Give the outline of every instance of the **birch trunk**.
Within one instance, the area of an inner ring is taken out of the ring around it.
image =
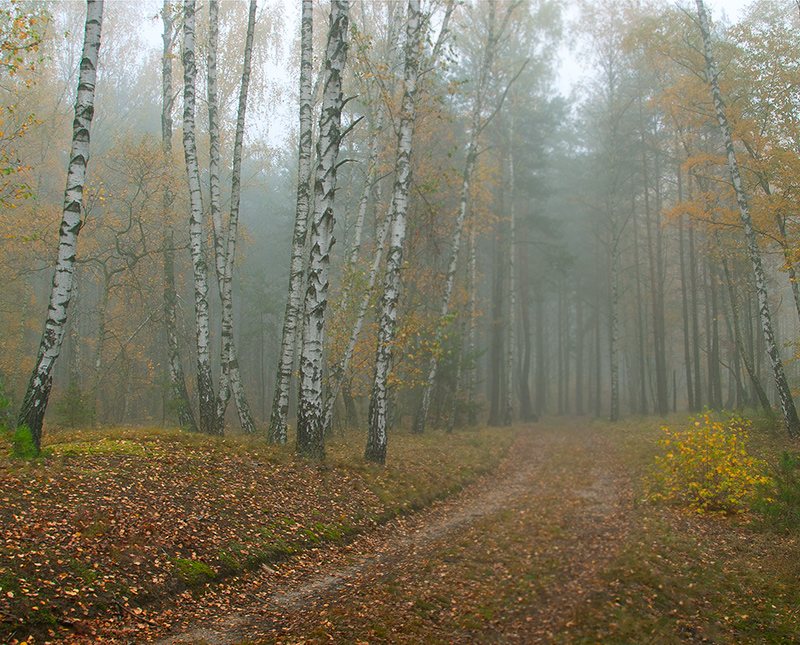
[[[375,252],[370,270],[367,286],[361,300],[355,322],[352,329],[344,355],[341,361],[334,369],[334,373],[332,377],[332,385],[329,390],[325,405],[323,421],[325,430],[331,427],[335,402],[342,389],[353,354],[367,314],[382,260],[384,247],[390,226],[391,220],[387,217],[379,233]]]
[[[230,323],[223,298],[225,269],[226,265],[226,233],[221,211],[219,109],[217,71],[217,56],[219,29],[219,7],[218,0],[209,0],[209,25],[207,63],[207,102],[209,129],[209,207],[213,226],[214,264],[219,294],[222,305],[222,313],[220,347],[220,365],[217,394],[215,401],[215,434],[224,434],[225,424],[224,418],[231,391],[228,367],[229,344],[231,336]]]
[[[279,363],[273,400],[268,438],[271,443],[287,443],[287,422],[289,403],[289,394],[297,335],[304,272],[303,261],[310,206],[310,184],[312,149],[313,113],[312,101],[313,93],[312,74],[313,38],[313,0],[303,0],[301,24],[301,62],[300,83],[298,184],[297,188],[296,211],[290,267],[290,280],[284,319]]]
[[[390,211],[390,236],[384,278],[384,287],[379,318],[378,338],[373,386],[369,409],[369,428],[365,456],[367,460],[381,464],[385,463],[387,443],[388,378],[391,368],[394,337],[397,323],[397,307],[401,286],[401,274],[407,225],[409,195],[411,180],[411,158],[416,112],[417,83],[419,71],[419,59],[421,20],[419,0],[409,0],[408,7],[404,72],[404,88],[398,137],[398,150],[395,165],[394,183]]]
[[[210,434],[217,432],[214,388],[210,357],[210,335],[208,293],[207,261],[203,243],[203,207],[195,135],[196,74],[195,51],[195,0],[184,0],[183,56],[184,78],[183,144],[190,199],[190,243],[193,267],[195,294],[195,303],[199,412],[199,425],[202,432]]]
[[[443,322],[448,313],[454,284],[464,224],[466,216],[472,175],[477,157],[478,135],[485,125],[482,121],[483,101],[493,58],[493,52],[495,43],[494,22],[495,0],[489,0],[489,32],[483,60],[479,73],[478,83],[472,109],[470,136],[464,170],[459,206],[455,227],[452,248],[445,280],[445,284],[440,313],[440,321]],[[438,356],[434,354],[430,361],[421,404],[415,419],[413,431],[419,434],[424,432],[430,405],[431,395],[437,372]],[[440,345],[445,328],[441,324],[436,327],[434,347]]]
[[[170,224],[165,224],[162,240],[162,251],[164,278],[164,316],[167,345],[170,392],[169,402],[175,409],[180,426],[191,431],[197,431],[197,427],[186,387],[184,370],[180,355],[177,327],[177,293],[175,284],[174,253],[174,231]],[[164,0],[162,12],[163,35],[162,74],[162,148],[165,166],[172,168],[173,93],[172,86],[172,51],[174,43],[174,35],[172,15],[173,7],[172,0]],[[170,189],[165,189],[163,195],[163,211],[164,221],[168,223],[173,201]]]
[[[256,0],[250,0],[245,45],[242,77],[239,97],[233,155],[231,186],[231,207],[226,234],[225,263],[221,287],[222,321],[221,339],[222,343],[222,371],[227,373],[231,390],[233,394],[242,431],[246,434],[251,434],[256,430],[250,408],[242,383],[233,331],[232,279],[238,233],[241,192],[241,174],[243,141],[251,68],[252,54],[256,15]],[[217,417],[220,425],[224,424],[225,405],[220,405],[222,397],[218,397]]]
[[[713,53],[708,20],[705,8],[702,0],[696,0],[700,27],[703,39],[707,78],[711,88],[717,119],[724,138],[729,168],[744,229],[747,248],[753,267],[764,339],[771,364],[784,418],[789,436],[794,439],[800,436],[800,423],[779,353],[773,330],[768,300],[767,284],[755,231],[750,215],[748,202],[743,189],[731,133],[721,95]]]
[[[303,340],[300,361],[300,378],[296,449],[298,454],[315,459],[324,459],[323,392],[323,363],[325,314],[329,284],[330,251],[333,245],[334,203],[337,175],[337,163],[341,137],[341,114],[343,107],[342,80],[347,57],[347,42],[349,15],[349,0],[332,0],[326,52],[325,77],[317,147],[317,163],[314,186],[315,201],[310,233],[310,255],[303,315]]]
[[[73,283],[78,234],[82,225],[82,204],[83,188],[90,147],[90,130],[94,112],[94,94],[101,33],[103,5],[103,0],[88,0],[83,45],[74,115],[72,139],[59,235],[59,246],[49,302],[48,313],[35,364],[21,408],[18,424],[29,428],[37,452],[41,448],[42,424],[52,385],[52,371],[63,341]]]
[[[762,386],[751,360],[745,347],[740,327],[738,305],[727,258],[722,254],[722,264],[730,301],[733,324],[734,337],[740,355],[757,396],[759,403],[764,410],[773,416],[774,413],[768,397]]]

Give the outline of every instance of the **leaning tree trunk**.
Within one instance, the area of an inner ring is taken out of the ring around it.
[[[722,264],[730,301],[734,336],[737,347],[760,404],[763,409],[771,415],[775,415],[768,397],[759,379],[752,362],[745,347],[743,337],[740,329],[738,304],[728,263],[727,258],[723,253],[722,258]]]
[[[470,135],[462,181],[461,193],[450,258],[446,275],[444,292],[441,305],[440,318],[442,322],[448,314],[455,278],[470,190],[472,173],[477,159],[478,136],[487,123],[483,118],[484,93],[488,84],[493,57],[495,41],[494,22],[495,0],[489,0],[489,32],[473,104]],[[413,431],[418,434],[424,432],[430,405],[432,391],[435,383],[438,365],[438,355],[434,353],[430,361],[421,404],[416,416]],[[440,345],[444,332],[444,324],[438,324],[435,334],[434,347]]]
[[[394,184],[390,210],[391,225],[379,319],[378,337],[373,385],[369,409],[369,427],[364,459],[381,464],[385,463],[387,443],[387,416],[389,392],[388,381],[391,368],[394,337],[397,323],[397,307],[401,286],[401,273],[405,240],[407,231],[408,205],[411,180],[411,158],[415,120],[421,25],[419,0],[409,0],[407,20],[404,73],[404,88],[398,137],[398,149],[395,164]]]
[[[317,163],[314,188],[315,201],[310,233],[310,255],[303,315],[303,340],[300,361],[300,378],[296,449],[298,454],[315,459],[324,459],[323,393],[324,330],[328,291],[330,254],[333,243],[334,213],[334,200],[337,176],[337,163],[341,137],[341,115],[343,107],[342,80],[347,57],[347,39],[349,12],[349,0],[332,0],[326,52],[325,77],[317,147]]]
[[[764,339],[773,370],[774,379],[779,396],[783,415],[789,436],[793,438],[800,437],[800,422],[785,374],[773,330],[768,300],[767,284],[755,231],[749,211],[749,205],[743,188],[728,121],[718,82],[717,70],[714,60],[708,21],[705,8],[702,0],[696,0],[701,32],[703,37],[707,79],[711,88],[717,119],[724,138],[729,168],[744,229],[747,249],[752,263],[757,292]]]
[[[169,379],[171,396],[169,400],[176,412],[179,425],[191,431],[198,431],[187,390],[183,366],[180,355],[177,326],[177,292],[175,282],[174,255],[174,231],[171,224],[166,223],[162,240],[162,248],[164,279],[164,316],[167,345]],[[166,168],[172,169],[172,134],[173,124],[172,113],[173,101],[172,78],[172,51],[174,43],[174,36],[172,15],[173,7],[172,0],[165,0],[162,11],[163,33],[162,75],[162,151]],[[169,212],[173,205],[173,198],[170,190],[166,187],[163,194],[163,217],[165,222],[170,221]]]
[[[256,430],[248,402],[242,383],[233,331],[232,279],[238,232],[241,191],[241,174],[243,141],[251,68],[252,54],[256,16],[256,0],[250,0],[241,85],[240,89],[234,146],[231,185],[231,209],[226,234],[225,264],[221,292],[222,310],[223,308],[221,337],[223,348],[227,350],[222,354],[222,360],[229,377],[230,386],[233,394],[242,431],[246,434],[251,434]],[[223,423],[225,409],[220,409],[218,400],[218,423]]]
[[[204,433],[213,434],[216,430],[215,397],[211,366],[207,263],[203,242],[203,207],[195,135],[196,72],[195,55],[195,0],[184,0],[184,45],[183,49],[184,83],[183,140],[185,162],[189,187],[190,205],[190,243],[193,267],[195,294],[195,306],[199,410],[199,427]]]
[[[103,0],[87,0],[87,11],[85,24],[84,39],[74,114],[73,131],[60,229],[58,253],[49,302],[48,313],[35,364],[18,419],[18,426],[27,426],[37,451],[41,448],[42,424],[52,385],[52,371],[63,341],[73,283],[78,234],[82,225],[82,197],[90,146],[90,130],[94,112],[94,95],[102,22]]]
[[[290,267],[289,286],[285,311],[279,363],[273,400],[268,438],[271,443],[287,443],[287,421],[289,405],[289,395],[297,336],[304,270],[303,261],[310,204],[310,181],[312,152],[313,108],[312,60],[313,54],[313,0],[302,0],[301,37],[300,103],[299,112],[300,127],[299,134],[298,183],[297,189],[295,222]]]
[[[387,217],[379,232],[367,285],[361,300],[355,321],[353,325],[345,352],[341,360],[334,368],[324,410],[323,426],[326,430],[331,427],[335,402],[345,381],[355,348],[368,312],[383,255],[384,246],[391,222],[389,217]]]

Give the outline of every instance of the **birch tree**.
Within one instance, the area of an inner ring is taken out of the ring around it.
[[[219,8],[217,0],[209,0],[208,89],[209,139],[210,143],[209,168],[210,204],[214,233],[214,251],[217,280],[222,310],[219,389],[216,400],[216,422],[218,434],[224,434],[225,414],[230,397],[233,393],[242,430],[248,435],[256,429],[242,384],[233,332],[232,276],[238,233],[243,139],[250,77],[255,24],[256,2],[251,0],[249,7],[233,155],[231,186],[231,211],[225,223],[221,209],[219,103],[217,85],[217,54],[219,23]]]
[[[298,454],[315,459],[324,459],[323,394],[324,332],[329,284],[330,251],[333,245],[334,209],[339,149],[342,136],[341,127],[341,116],[343,108],[342,82],[347,56],[349,13],[349,0],[332,0],[326,51],[323,93],[317,147],[317,162],[314,185],[314,209],[310,229],[310,254],[303,317],[303,339],[300,360],[300,375],[296,449]]]
[[[194,276],[196,340],[197,348],[197,375],[199,406],[199,425],[202,432],[210,434],[218,431],[216,416],[215,399],[210,356],[210,337],[207,263],[203,240],[203,205],[195,136],[196,74],[195,51],[195,0],[184,0],[183,54],[184,76],[183,144],[190,199],[190,243]]]
[[[501,107],[510,86],[519,74],[513,78],[500,98],[494,110],[489,117],[484,117],[485,98],[493,62],[496,44],[508,25],[513,11],[519,5],[515,4],[510,5],[499,28],[495,29],[495,0],[489,0],[488,36],[483,53],[483,60],[478,72],[478,80],[473,100],[468,148],[462,178],[462,184],[458,212],[456,218],[452,244],[440,309],[440,321],[444,321],[449,313],[461,247],[461,240],[467,212],[472,175],[478,155],[479,136]],[[437,373],[438,363],[438,355],[434,354],[430,360],[421,403],[414,422],[414,433],[424,433],[430,406],[431,396]],[[434,346],[438,346],[443,338],[445,328],[441,323],[436,329]]]
[[[72,292],[78,234],[82,225],[82,203],[86,169],[89,158],[91,125],[94,114],[95,85],[102,24],[103,0],[87,0],[87,10],[84,31],[84,37],[74,115],[72,139],[59,235],[59,245],[49,302],[48,313],[35,364],[23,402],[17,424],[28,428],[37,451],[41,449],[42,423],[52,385],[52,371],[59,354],[64,337],[67,314]]]
[[[412,174],[410,165],[415,125],[421,25],[419,0],[409,0],[407,17],[403,93],[398,138],[398,148],[394,171],[394,182],[390,208],[390,232],[379,318],[378,336],[374,377],[369,409],[369,427],[364,459],[381,464],[385,463],[387,443],[388,380],[392,361],[392,348],[397,322],[397,308],[401,287],[401,275],[404,247],[407,231],[409,196]]]
[[[706,70],[706,78],[711,90],[717,121],[724,140],[729,170],[743,227],[748,254],[752,264],[759,304],[759,311],[764,339],[781,405],[784,420],[789,436],[793,438],[800,437],[800,422],[784,370],[775,338],[769,306],[767,284],[756,234],[750,214],[748,200],[743,188],[730,127],[727,118],[726,109],[719,86],[718,75],[714,58],[708,19],[703,1],[696,0],[700,31],[702,36]]]
[[[247,27],[242,76],[238,103],[237,122],[234,143],[231,185],[231,208],[226,235],[225,267],[221,292],[223,315],[222,341],[227,350],[223,355],[226,370],[229,376],[241,428],[247,435],[255,432],[255,426],[242,382],[233,332],[232,280],[238,233],[241,192],[241,177],[244,131],[250,81],[252,55],[256,18],[256,0],[250,0]]]
[[[177,294],[175,282],[174,253],[174,230],[168,222],[164,228],[162,248],[164,279],[164,316],[168,356],[168,369],[171,395],[170,401],[175,407],[180,426],[196,432],[197,427],[186,387],[184,370],[180,355],[177,328]],[[173,13],[174,9],[172,0],[164,0],[162,11],[163,34],[162,67],[162,110],[161,114],[162,136],[162,149],[166,165],[172,169],[172,137],[173,123],[172,54],[174,43]],[[165,222],[169,221],[169,214],[173,200],[169,188],[165,188],[163,196],[163,214]]]
[[[268,435],[269,441],[273,443],[285,443],[287,439],[287,422],[289,403],[289,395],[297,336],[304,270],[303,261],[311,196],[310,186],[313,120],[313,94],[312,71],[313,45],[313,0],[303,0],[301,22],[301,51],[299,119],[300,123],[296,210],[290,266],[289,287],[285,311],[279,360]]]

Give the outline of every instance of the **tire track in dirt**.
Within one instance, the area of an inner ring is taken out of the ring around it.
[[[319,549],[317,564],[302,571],[287,571],[283,580],[275,580],[275,571],[263,570],[247,590],[238,589],[243,600],[236,611],[189,626],[157,641],[161,645],[193,644],[226,645],[257,640],[262,634],[280,632],[280,624],[288,614],[301,614],[310,607],[347,602],[351,594],[367,594],[377,578],[391,571],[418,566],[422,555],[434,561],[459,538],[474,531],[479,538],[482,526],[500,512],[519,507],[550,509],[548,520],[565,528],[564,538],[556,547],[564,557],[565,566],[551,586],[544,590],[536,604],[505,616],[505,624],[493,626],[480,636],[480,642],[549,642],[575,612],[576,606],[596,582],[597,573],[615,552],[620,538],[620,515],[627,503],[626,482],[608,446],[584,423],[573,422],[564,432],[539,426],[523,430],[512,448],[511,455],[497,473],[484,478],[450,500],[356,538],[348,546]],[[582,472],[568,473],[557,466],[566,458],[577,459]],[[451,642],[473,642],[474,635],[462,634]]]

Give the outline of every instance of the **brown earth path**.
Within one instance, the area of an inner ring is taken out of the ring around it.
[[[274,569],[266,568],[196,598],[187,593],[166,617],[172,630],[154,641],[161,644],[309,643],[540,643],[561,639],[589,594],[601,584],[598,574],[624,541],[632,497],[626,474],[607,441],[583,419],[530,426],[522,430],[502,468],[451,499],[428,510],[392,522],[339,547],[322,547],[300,562],[289,561]]]

